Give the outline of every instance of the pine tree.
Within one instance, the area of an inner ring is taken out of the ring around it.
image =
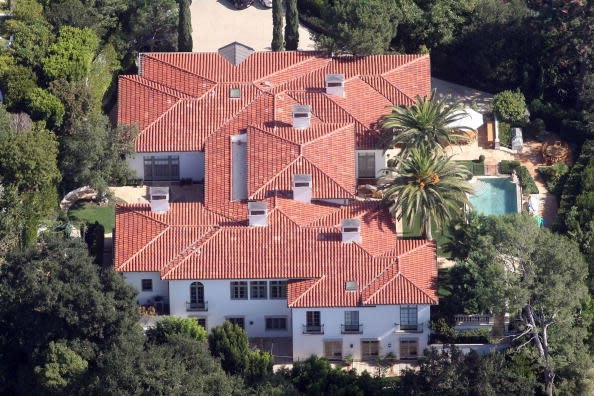
[[[179,11],[178,34],[178,50],[184,52],[191,52],[193,47],[192,35],[192,31],[190,11],[189,7],[191,3],[191,0],[179,0]]]
[[[272,12],[273,20],[273,36],[272,40],[271,47],[273,51],[283,51],[283,30],[282,23],[283,25],[282,8],[282,0],[273,0],[273,8]]]
[[[285,31],[285,46],[286,50],[297,50],[298,46],[299,36],[298,27],[299,29],[298,13],[297,4],[297,0],[287,0],[286,7],[286,14],[285,16],[286,20]]]

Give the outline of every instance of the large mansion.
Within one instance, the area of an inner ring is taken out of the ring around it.
[[[138,302],[143,305],[163,304],[171,315],[194,317],[208,329],[229,320],[242,326],[251,338],[290,338],[294,360],[315,354],[337,360],[349,356],[361,361],[392,353],[400,359],[414,359],[427,344],[430,306],[437,304],[436,246],[432,241],[399,238],[400,231],[381,201],[357,197],[357,184],[370,183],[386,165],[386,155],[379,144],[378,120],[394,105],[411,105],[416,97],[430,94],[430,63],[428,55],[388,55],[359,58],[331,58],[317,52],[258,52],[235,42],[214,53],[147,53],[139,55],[138,74],[119,77],[118,123],[137,125],[136,154],[128,163],[146,185],[163,187],[192,183],[205,187],[199,199],[177,199],[169,188],[151,188],[151,204],[129,204],[116,207],[115,268],[139,291]]]

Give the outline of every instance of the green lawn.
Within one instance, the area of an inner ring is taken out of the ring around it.
[[[108,205],[102,207],[92,202],[77,201],[70,209],[68,213],[70,220],[93,223],[96,221],[103,225],[106,233],[110,233],[114,227],[115,213],[115,206],[111,203]]]
[[[450,258],[452,254],[445,252],[443,248],[449,237],[448,228],[448,224],[445,224],[441,230],[437,229],[436,225],[432,224],[432,231],[433,237],[437,243],[437,252],[440,257]],[[403,219],[403,236],[411,238],[419,237],[421,236],[420,227],[420,221],[417,216],[410,227],[407,224],[406,219]]]

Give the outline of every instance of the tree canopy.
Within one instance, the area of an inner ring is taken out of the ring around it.
[[[323,8],[323,20],[327,22],[326,31],[315,35],[316,48],[336,55],[343,54],[361,56],[384,53],[389,48],[390,42],[394,36],[401,14],[395,2],[380,0],[335,0]]]

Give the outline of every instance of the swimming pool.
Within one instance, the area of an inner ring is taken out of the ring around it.
[[[519,200],[517,186],[507,177],[480,177],[472,179],[471,183],[474,187],[475,195],[468,197],[475,211],[484,215],[502,215],[502,214],[519,212]]]

